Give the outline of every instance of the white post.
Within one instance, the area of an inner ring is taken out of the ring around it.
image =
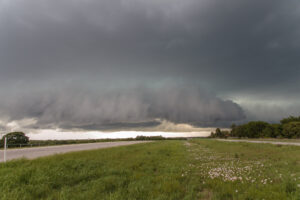
[[[7,143],[7,137],[5,137],[4,142],[4,162],[6,162],[6,157]]]

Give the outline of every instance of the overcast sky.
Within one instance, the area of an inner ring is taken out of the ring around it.
[[[5,130],[12,127],[39,129],[52,129],[56,128],[69,129],[77,128],[85,130],[130,129],[156,127],[165,121],[203,127],[228,126],[232,123],[239,123],[249,120],[264,120],[273,122],[290,115],[300,115],[300,4],[299,0],[162,0],[38,0],[0,0],[0,129]]]

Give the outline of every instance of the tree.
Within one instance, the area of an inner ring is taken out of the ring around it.
[[[235,137],[237,137],[237,128],[236,124],[232,124],[231,127],[230,136]]]
[[[222,136],[222,132],[221,132],[220,128],[217,128],[216,131],[215,135],[217,136],[215,137],[221,137]]]
[[[277,138],[282,137],[282,129],[283,129],[281,124],[273,124],[271,125],[273,128],[273,133],[272,137]]]
[[[290,117],[282,119],[280,124],[270,124],[266,122],[260,121],[255,121],[249,122],[246,124],[238,125],[238,126],[234,124],[231,126],[231,130],[230,135],[234,137],[240,137],[238,138],[244,137],[253,138],[268,137],[277,138],[281,137],[286,138],[300,138],[300,116],[298,117],[290,116]]]
[[[246,136],[250,138],[258,138],[262,136],[263,135],[262,133],[265,128],[268,127],[269,124],[265,122],[259,121],[253,121],[255,122],[250,122],[247,124],[246,125]]]
[[[300,122],[300,116],[298,117],[290,116],[290,117],[282,119],[280,122],[282,123],[280,124],[287,124],[291,122]]]
[[[235,136],[234,134],[234,136],[241,138],[242,137],[247,137],[247,133],[246,130],[247,124],[242,125],[238,126],[237,126],[234,131]]]
[[[274,134],[274,130],[273,126],[269,125],[264,129],[263,129],[261,137],[267,137],[265,138],[275,137],[273,136]]]
[[[222,133],[221,138],[226,138],[230,136],[230,132],[228,131],[226,131],[222,130],[221,133]]]
[[[229,131],[223,131],[219,128],[217,128],[215,132],[216,133],[212,132],[211,133],[210,137],[215,138],[213,137],[222,138],[227,138],[229,135],[230,137],[230,135]]]
[[[282,133],[283,137],[290,138],[300,138],[300,122],[291,122],[287,124],[285,124],[283,125],[283,129]]]
[[[232,135],[237,137],[241,137],[256,138],[263,137],[264,134],[271,134],[272,130],[267,130],[266,133],[263,133],[264,129],[271,125],[268,124],[268,123],[260,121],[255,121],[245,124],[234,127],[234,129],[232,129]]]
[[[2,141],[1,142],[3,146],[5,136],[7,139],[7,143],[8,145],[12,145],[27,144],[29,141],[29,137],[25,136],[26,135],[22,132],[12,132],[7,134],[2,137]]]

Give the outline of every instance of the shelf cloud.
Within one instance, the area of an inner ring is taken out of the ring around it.
[[[6,100],[6,103],[2,103],[0,107],[3,115],[11,117],[7,121],[23,120],[23,126],[30,128],[44,129],[47,128],[78,129],[106,130],[121,128],[130,128],[153,127],[161,125],[161,121],[164,120],[176,123],[183,123],[206,126],[216,123],[220,123],[227,124],[244,118],[244,113],[240,106],[229,100],[225,101],[205,91],[198,88],[184,87],[180,86],[175,88],[168,87],[162,88],[149,88],[143,87],[119,90],[111,90],[104,92],[79,91],[78,89],[44,91],[37,93],[24,94],[21,96]],[[22,119],[35,119],[29,123]]]

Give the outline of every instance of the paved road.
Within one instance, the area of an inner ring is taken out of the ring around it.
[[[261,141],[247,140],[239,139],[239,140],[223,139],[216,139],[219,141],[235,142],[241,142],[256,143],[266,143],[280,145],[289,145],[300,146],[300,143],[292,142],[284,142],[268,141]]]
[[[25,158],[32,159],[40,157],[45,156],[56,154],[65,153],[69,152],[86,150],[97,149],[113,147],[119,146],[130,145],[139,143],[150,142],[148,141],[122,141],[120,142],[108,142],[92,143],[80,144],[60,145],[56,146],[38,147],[29,148],[15,149],[11,149],[7,150],[7,160],[11,160],[21,158]],[[4,151],[0,149],[0,162],[3,162],[4,156]]]

